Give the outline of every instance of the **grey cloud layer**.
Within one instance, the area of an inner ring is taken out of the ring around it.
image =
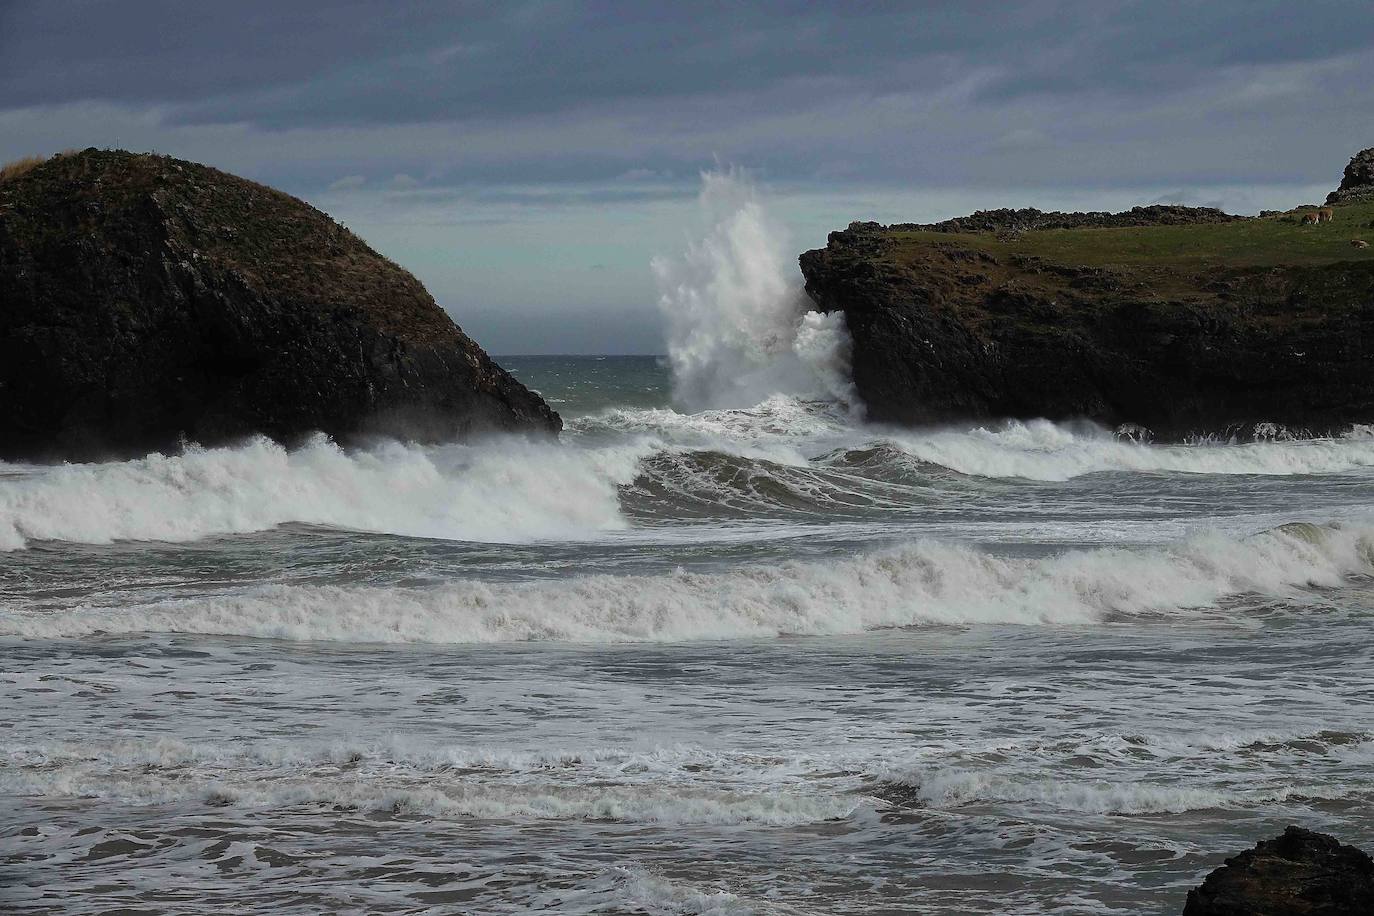
[[[1368,119],[1367,87],[1374,79],[1374,9],[1366,2],[1101,2],[784,3],[313,3],[25,0],[0,6],[0,110],[38,108],[60,120],[65,106],[89,102],[152,117],[172,148],[194,128],[248,127],[262,147],[295,144],[286,134],[312,132],[332,173],[315,176],[323,186],[349,175],[411,174],[432,183],[604,180],[635,168],[691,174],[714,155],[747,162],[778,178],[933,184],[1004,182],[1013,163],[1018,184],[1218,179],[1227,168],[1237,181],[1296,177],[1329,164],[1279,134],[1312,125],[1342,149]]]

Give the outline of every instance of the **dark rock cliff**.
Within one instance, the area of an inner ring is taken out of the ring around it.
[[[1248,435],[1270,423],[1318,433],[1374,420],[1374,257],[1351,246],[1351,238],[1374,212],[1338,207],[1335,223],[1305,228],[1283,218],[1240,219],[1213,212],[1163,208],[1161,224],[1140,223],[1145,211],[1080,220],[1034,211],[991,211],[932,227],[854,224],[800,259],[808,293],[820,311],[843,311],[853,339],[853,378],[872,420],[908,424],[999,418],[1089,419],[1110,425],[1140,424],[1164,439],[1198,434]]]
[[[1225,864],[1208,875],[1201,886],[1189,892],[1182,916],[1368,916],[1374,912],[1374,864],[1368,855],[1354,847],[1341,844],[1332,837],[1290,825],[1282,835],[1226,860]]]
[[[1328,205],[1374,200],[1374,148],[1368,148],[1357,153],[1351,160],[1344,171],[1342,180],[1337,189],[1329,194],[1326,200]]]
[[[208,444],[259,432],[286,441],[317,430],[340,438],[385,433],[431,441],[487,430],[557,432],[562,421],[545,403],[493,362],[439,307],[416,279],[321,212],[282,192],[200,165],[165,157],[93,150],[59,156],[0,183],[0,457],[99,457],[173,447],[183,438]]]

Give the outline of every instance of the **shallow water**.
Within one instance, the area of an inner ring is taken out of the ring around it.
[[[881,913],[1178,913],[1186,890],[1227,855],[1296,822],[1374,847],[1374,437],[1161,447],[1118,442],[1102,430],[1038,423],[927,431],[875,429],[834,405],[776,396],[751,409],[678,412],[667,407],[667,369],[656,359],[516,358],[505,363],[553,401],[569,421],[561,444],[504,440],[440,447],[388,444],[347,452],[322,439],[292,452],[264,442],[136,462],[60,467],[0,466],[0,687],[12,711],[0,721],[0,899],[15,912],[256,912]]]

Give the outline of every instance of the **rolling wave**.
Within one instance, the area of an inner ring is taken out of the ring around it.
[[[1212,532],[1160,548],[1073,550],[1043,558],[1006,558],[956,544],[922,541],[836,560],[745,566],[717,573],[679,571],[647,576],[592,575],[514,583],[461,580],[428,587],[268,585],[241,592],[120,607],[80,607],[60,611],[0,610],[0,635],[39,638],[155,632],[354,642],[480,643],[516,641],[665,642],[859,633],[867,630],[935,624],[1092,624],[1127,616],[1176,614],[1247,594],[1281,596],[1305,586],[1339,586],[1351,575],[1368,575],[1374,568],[1374,526],[1297,524],[1239,539]]]
[[[344,450],[322,436],[292,450],[260,438],[231,448],[188,448],[183,454],[109,463],[32,466],[0,464],[0,551],[21,549],[34,540],[101,544],[124,540],[182,541],[262,531],[290,522],[403,536],[501,543],[587,539],[642,524],[709,519],[828,517],[910,518],[939,502],[953,505],[984,481],[1062,481],[1100,473],[1291,476],[1334,475],[1374,468],[1374,436],[1367,428],[1342,438],[1217,445],[1155,446],[1118,440],[1103,430],[1038,421],[962,430],[903,431],[855,425],[840,406],[777,395],[749,408],[683,414],[664,409],[616,409],[570,422],[567,442],[530,441],[516,436],[439,447],[387,442],[367,449]]]
[[[579,449],[511,437],[465,446],[423,447],[390,442],[368,450],[346,451],[322,436],[292,451],[264,438],[233,447],[191,448],[176,456],[153,455],[135,461],[10,469],[0,475],[0,550],[21,548],[34,539],[101,544],[119,540],[189,541],[211,536],[262,531],[290,522],[421,537],[508,542],[584,536],[591,532],[627,527],[618,503],[617,486],[633,479],[644,449],[638,446]]]
[[[1103,472],[1151,472],[1230,475],[1305,475],[1330,474],[1374,467],[1374,437],[1365,426],[1342,438],[1301,439],[1233,444],[1152,445],[1120,440],[1102,428],[1037,421],[1009,421],[996,427],[967,430],[890,431],[889,442],[913,458],[970,476],[1057,481]]]

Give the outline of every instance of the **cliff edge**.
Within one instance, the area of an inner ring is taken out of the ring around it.
[[[1296,213],[1244,219],[1204,208],[1142,207],[1122,214],[1045,214],[1038,211],[988,211],[930,226],[857,223],[830,235],[827,246],[800,256],[808,293],[820,311],[843,311],[853,339],[853,380],[874,421],[909,424],[996,418],[1090,419],[1112,426],[1145,427],[1162,439],[1202,434],[1246,436],[1281,425],[1297,432],[1323,433],[1374,420],[1374,249],[1354,244],[1374,235],[1374,199],[1352,200],[1334,207],[1331,220],[1307,226]]]
[[[0,458],[88,458],[173,448],[183,439],[209,444],[258,433],[287,441],[317,430],[342,439],[371,433],[440,441],[490,429],[557,433],[562,421],[543,401],[498,366],[439,307],[416,279],[321,212],[284,193],[206,166],[161,156],[92,150],[61,155],[0,179]]]

